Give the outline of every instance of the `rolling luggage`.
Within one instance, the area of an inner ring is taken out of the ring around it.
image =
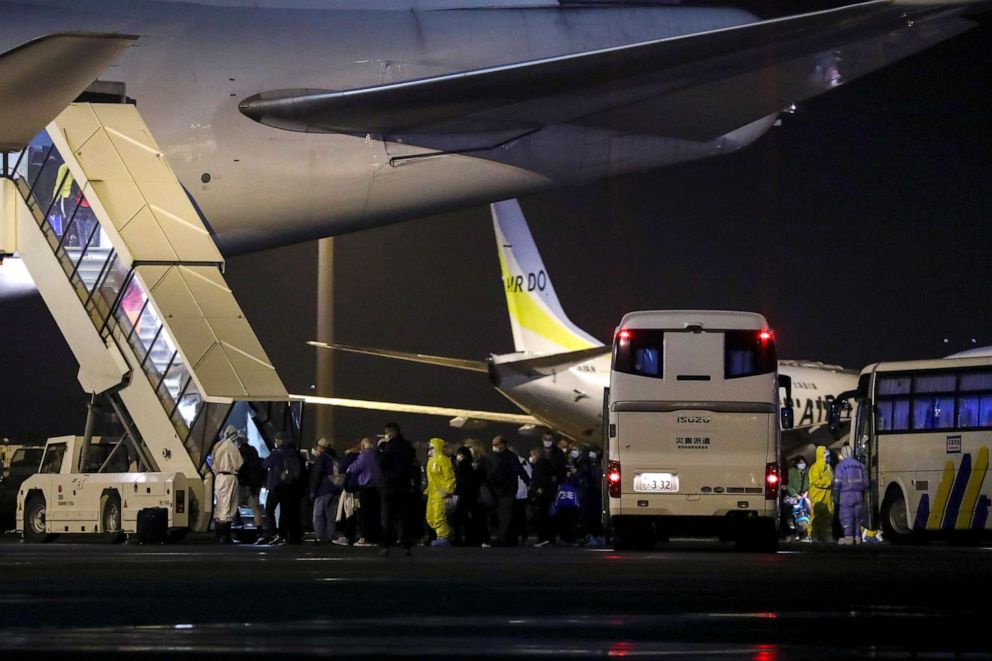
[[[167,542],[168,532],[168,512],[166,508],[147,508],[139,511],[137,516],[136,527],[136,535],[138,543],[145,544],[159,544]]]

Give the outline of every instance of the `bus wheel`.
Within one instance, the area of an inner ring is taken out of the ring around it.
[[[886,539],[893,543],[904,543],[910,540],[912,531],[909,527],[906,500],[900,488],[893,488],[887,494],[881,509],[881,522]]]
[[[25,507],[24,520],[24,537],[25,541],[33,543],[42,543],[47,541],[51,538],[47,531],[46,510],[46,502],[44,496],[37,494],[29,497]]]
[[[103,531],[106,536],[108,541],[114,543],[120,540],[122,536],[122,516],[121,501],[118,494],[112,492],[107,495],[104,500],[101,512],[101,522]]]

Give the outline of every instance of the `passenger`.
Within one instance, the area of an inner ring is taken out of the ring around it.
[[[273,544],[300,543],[302,535],[299,507],[301,496],[300,482],[303,474],[303,467],[301,458],[289,436],[283,432],[278,432],[274,439],[275,448],[265,460],[264,465],[267,473],[266,484],[268,494],[265,508],[267,533],[264,537],[259,538],[259,542]],[[279,508],[279,519],[277,524],[275,514]]]
[[[552,468],[552,483],[555,489],[563,482],[566,476],[567,458],[564,450],[554,443],[554,436],[549,430],[542,435],[542,447],[544,450],[544,456],[551,462]],[[560,441],[567,446],[567,438]]]
[[[383,476],[379,462],[379,456],[375,441],[370,437],[365,437],[360,441],[361,452],[347,470],[348,475],[354,475],[353,483],[357,488],[357,503],[359,538],[354,545],[364,547],[373,546],[381,540],[382,534],[380,515],[381,515],[381,505],[380,490],[383,484]]]
[[[336,455],[329,441],[321,437],[313,449],[315,458],[309,475],[309,495],[313,505],[312,520],[317,544],[329,543],[335,536],[337,507],[343,481]]]
[[[444,452],[444,440],[439,438],[432,438],[429,443],[427,468],[426,469],[427,483],[426,492],[427,496],[426,519],[429,526],[435,531],[436,539],[430,544],[434,546],[450,546],[452,534],[447,515],[448,503],[454,497],[456,490],[456,481],[454,468],[450,459]]]
[[[390,423],[385,426],[386,442],[381,445],[379,457],[383,478],[383,487],[381,492],[382,520],[383,533],[381,541],[383,555],[388,555],[389,547],[398,540],[404,550],[404,555],[410,555],[414,527],[420,525],[419,516],[416,525],[410,516],[416,511],[414,500],[421,498],[419,486],[421,471],[413,445],[403,436],[397,423]]]
[[[340,471],[343,476],[342,491],[339,497],[336,524],[337,535],[331,540],[333,544],[349,546],[357,540],[358,519],[357,494],[359,490],[355,473],[348,474],[348,468],[360,456],[361,448],[360,442],[345,451],[339,467]]]
[[[793,465],[789,470],[785,501],[791,517],[796,540],[806,542],[811,541],[809,527],[811,507],[809,500],[810,479],[805,458],[800,455],[793,460]]]
[[[532,467],[532,480],[529,488],[532,516],[537,537],[537,541],[534,546],[540,548],[554,544],[555,536],[550,511],[556,491],[554,484],[554,471],[551,461],[545,456],[546,448],[536,448],[530,451],[529,461]]]
[[[211,467],[215,476],[214,487],[216,501],[214,516],[216,524],[217,542],[221,544],[232,544],[231,528],[234,517],[237,511],[239,491],[238,486],[238,472],[242,466],[243,460],[237,446],[237,429],[229,425],[224,431],[222,440],[214,447]]]
[[[452,529],[452,542],[456,545],[461,545],[469,543],[482,543],[474,540],[472,534],[473,518],[478,508],[478,494],[481,480],[473,466],[471,450],[464,446],[457,449],[454,463],[456,503],[451,517]]]
[[[562,542],[570,546],[575,546],[578,541],[578,527],[582,513],[581,480],[575,467],[570,465],[565,482],[558,488],[555,499],[553,509],[557,533]]]
[[[532,479],[533,470],[531,464],[513,448],[511,448],[519,463],[523,474],[518,474],[517,491],[514,504],[512,526],[515,534],[521,544],[526,544],[528,537],[528,522],[527,511],[529,485]]]
[[[248,441],[247,435],[243,430],[239,430],[237,438],[237,445],[243,460],[242,468],[238,472],[240,496],[239,502],[251,507],[256,531],[261,534],[264,527],[264,511],[261,506],[259,497],[261,489],[265,481],[265,469],[257,451]]]
[[[498,435],[492,439],[492,448],[495,456],[495,460],[490,479],[496,499],[497,530],[493,544],[501,546],[513,546],[516,542],[516,537],[513,525],[513,512],[517,493],[518,479],[522,476],[527,479],[519,462],[519,457],[508,447],[505,437]]]
[[[477,508],[473,515],[472,533],[470,541],[472,545],[479,545],[488,546],[491,540],[490,529],[490,519],[496,507],[496,497],[490,479],[492,471],[492,462],[486,450],[487,446],[478,439],[470,438],[464,442],[471,450],[473,458],[473,467],[476,473],[479,488],[477,500]]]
[[[864,465],[852,456],[852,451],[850,445],[845,445],[841,451],[841,460],[834,474],[832,489],[838,494],[840,521],[843,535],[839,542],[846,545],[859,544],[862,540],[862,509],[868,482]]]
[[[583,484],[583,529],[585,534],[584,545],[597,545],[603,536],[602,519],[602,489],[603,477],[599,461],[599,454],[596,448],[590,448],[580,462],[579,469]]]
[[[816,460],[809,471],[809,479],[810,483],[808,495],[811,506],[810,526],[812,539],[819,542],[832,541],[833,511],[834,510],[832,496],[833,473],[827,461],[827,448],[821,446],[816,448]]]

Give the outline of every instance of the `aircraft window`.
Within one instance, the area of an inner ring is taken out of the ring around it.
[[[877,407],[879,416],[878,425],[879,431],[903,431],[909,429],[909,416],[910,408],[908,399],[896,399],[879,401]]]
[[[921,375],[914,377],[913,390],[914,393],[925,393],[954,392],[956,385],[956,377],[954,373],[949,374]]]
[[[725,379],[739,378],[774,372],[777,368],[774,341],[770,339],[762,339],[760,333],[753,331],[725,331],[724,336],[725,356]]]
[[[614,369],[619,372],[660,379],[663,378],[663,351],[664,331],[658,330],[652,330],[635,329],[627,332],[627,336],[623,339],[618,339],[615,344],[614,359]]]
[[[975,373],[967,373],[961,374],[959,386],[960,390],[965,391],[987,390],[992,391],[992,372],[977,372]]]
[[[954,422],[954,398],[948,394],[944,396],[930,396],[913,398],[913,411],[912,428],[916,430],[927,429],[948,429],[953,427]]]
[[[883,377],[879,379],[878,388],[878,395],[895,395],[910,394],[911,382],[910,377]]]

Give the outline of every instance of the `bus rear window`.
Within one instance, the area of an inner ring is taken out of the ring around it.
[[[617,338],[614,349],[614,370],[619,372],[661,379],[663,374],[664,330],[646,330],[638,329],[623,331],[623,335]]]
[[[774,340],[769,337],[767,332],[733,330],[724,332],[724,347],[725,379],[740,378],[775,372],[777,368]]]

